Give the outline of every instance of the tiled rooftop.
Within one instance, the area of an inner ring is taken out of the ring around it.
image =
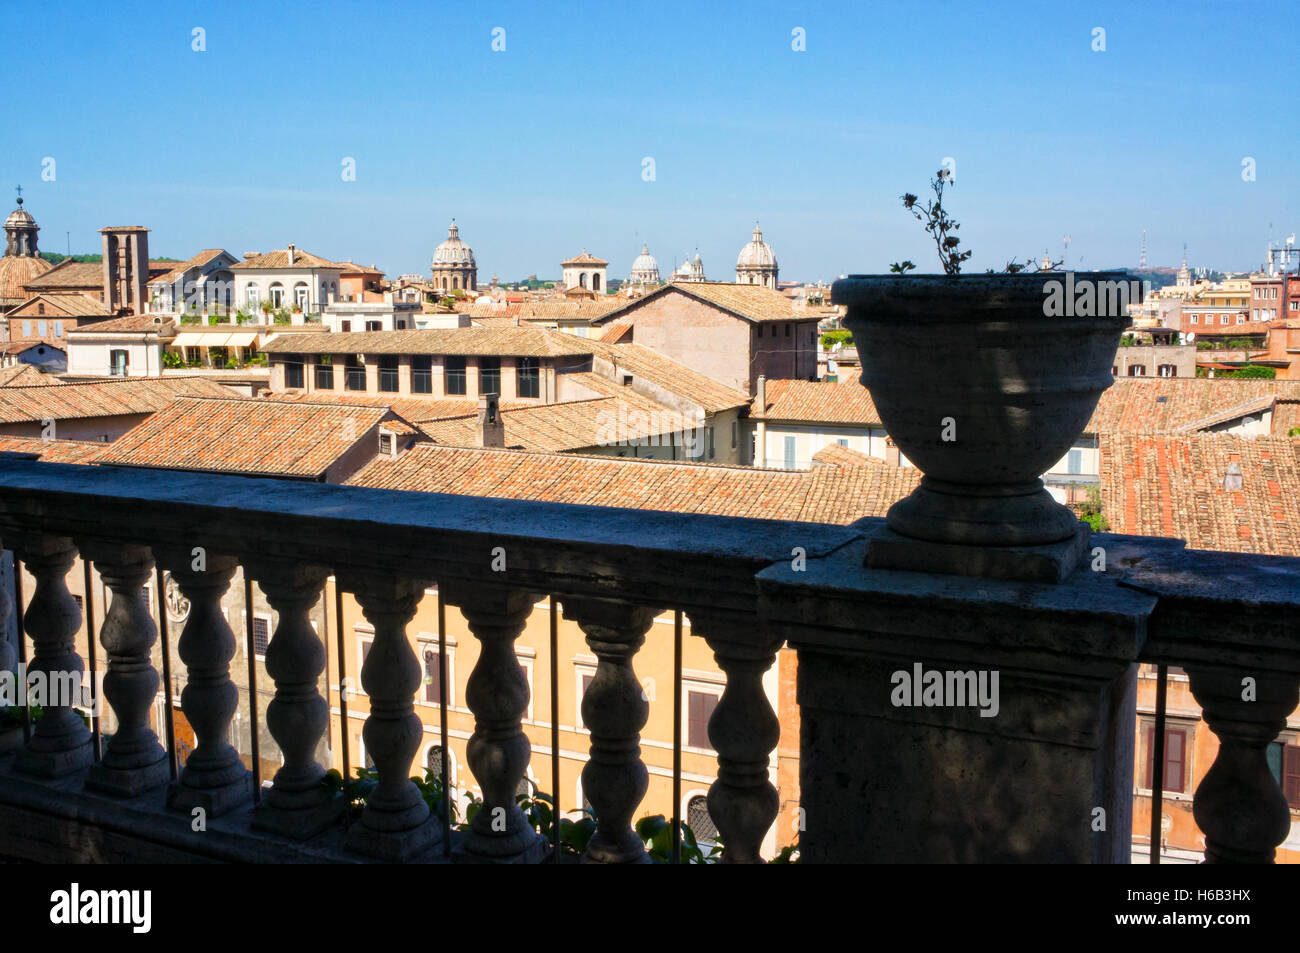
[[[69,330],[68,334],[78,334],[116,332],[157,331],[166,333],[174,329],[174,323],[170,316],[151,313],[129,315],[84,325]]]
[[[507,448],[556,453],[583,449],[614,442],[679,432],[697,426],[694,419],[629,391],[625,394],[545,405],[537,405],[501,411]],[[479,431],[477,414],[437,421],[423,421],[420,429],[435,443],[447,446],[474,447],[478,444]]]
[[[97,456],[102,453],[105,447],[104,443],[72,440],[27,438],[0,435],[0,453],[20,453],[47,462],[81,464],[92,463]]]
[[[822,468],[809,472],[698,465],[660,461],[531,453],[507,450],[461,449],[421,443],[397,459],[377,458],[347,481],[351,484],[381,488],[694,513],[846,524],[865,516],[882,516],[891,504],[911,492],[921,477],[914,468],[872,467]]]
[[[0,387],[23,386],[44,386],[57,384],[58,380],[52,375],[43,373],[31,364],[20,363],[12,366],[0,369]]]
[[[204,266],[214,258],[222,254],[224,250],[217,248],[212,249],[204,249],[190,259],[180,263],[175,264],[171,271],[155,277],[151,277],[150,283],[163,282],[172,282],[182,278],[187,271]]]
[[[391,414],[387,408],[265,401],[253,398],[181,398],[169,404],[109,445],[96,463],[317,479],[375,425]]]
[[[811,459],[814,465],[842,467],[872,465],[884,465],[886,461],[868,455],[837,443],[830,443],[814,454]]]
[[[1085,433],[1172,433],[1201,421],[1221,420],[1224,412],[1244,407],[1264,397],[1276,396],[1281,402],[1300,401],[1300,381],[1253,379],[1157,378],[1138,379],[1125,378],[1117,380],[1102,394],[1097,407],[1085,429]]]
[[[634,311],[637,307],[666,295],[683,294],[712,305],[749,322],[779,321],[783,322],[818,321],[834,312],[823,309],[800,309],[795,307],[791,300],[779,292],[757,285],[720,282],[681,282],[667,285],[609,312],[606,318]]]
[[[1186,435],[1154,434],[1107,434],[1100,437],[1102,510],[1114,533],[1184,538],[1189,548],[1300,556],[1300,461],[1295,440],[1282,437],[1241,437],[1223,433]],[[1241,471],[1241,489],[1226,489],[1224,484],[1230,463],[1236,461]]]
[[[125,377],[84,383],[0,387],[0,423],[37,422],[50,418],[58,420],[153,413],[183,395],[223,397],[234,393],[227,388],[210,380],[196,377],[154,378]]]
[[[239,261],[231,266],[231,271],[262,270],[280,270],[290,268],[317,268],[337,270],[345,270],[350,266],[311,254],[295,247],[293,264],[289,263],[289,254],[287,248],[256,255],[250,258]]]
[[[106,316],[113,313],[98,298],[82,292],[43,292],[26,300],[17,307],[22,307],[34,300],[39,300],[67,315],[78,317]]]
[[[760,408],[756,397],[751,405],[751,417],[758,419],[855,425],[880,425],[880,417],[869,392],[855,377],[849,380],[834,382],[787,379],[769,379],[765,383],[766,408]]]
[[[262,349],[267,353],[340,353],[517,356],[555,357],[584,355],[591,352],[583,340],[567,333],[534,328],[469,328],[356,332],[344,333],[318,332],[271,340]]]
[[[747,405],[751,399],[746,393],[724,385],[705,375],[692,370],[649,348],[633,344],[609,344],[589,340],[584,343],[592,353],[614,364],[619,375],[629,373],[650,382],[699,406],[707,412],[712,413]]]

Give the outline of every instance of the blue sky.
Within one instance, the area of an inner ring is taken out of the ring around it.
[[[1300,125],[1294,115],[1294,3],[778,3],[758,2],[90,4],[29,5],[6,49],[22,58],[9,73],[0,154],[4,202],[20,182],[46,250],[98,251],[98,227],[113,224],[149,225],[152,254],[186,257],[206,246],[236,253],[296,245],[319,255],[376,263],[390,274],[424,272],[453,215],[480,263],[480,279],[559,276],[559,261],[586,248],[611,261],[611,277],[624,277],[644,240],[665,270],[698,248],[710,278],[733,280],[735,257],[758,219],[780,259],[782,278],[813,280],[880,270],[903,257],[937,270],[933,251],[897,196],[922,190],[945,156],[956,160],[950,205],[974,254],[968,271],[1061,249],[1063,235],[1071,235],[1069,266],[1136,265],[1144,227],[1151,264],[1177,264],[1186,241],[1191,264],[1238,270],[1258,266],[1267,240],[1300,229]],[[191,50],[193,27],[205,29],[206,52]],[[1094,27],[1105,28],[1106,51],[1092,51]],[[1256,181],[1242,181],[1242,160],[1255,159]],[[343,158],[356,161],[356,181],[341,179]],[[495,27],[505,28],[505,51],[491,50]],[[642,180],[643,158],[655,159],[655,181]],[[805,30],[806,51],[792,50],[794,28]],[[41,180],[44,158],[54,158],[54,181]]]

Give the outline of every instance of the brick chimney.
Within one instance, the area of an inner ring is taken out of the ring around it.
[[[885,459],[887,465],[897,467],[901,467],[900,451],[898,447],[891,438],[886,438]]]
[[[495,393],[490,393],[479,396],[477,417],[478,433],[478,445],[483,448],[504,448],[504,424],[500,414],[499,403],[499,395]]]
[[[289,266],[293,266],[295,261],[295,243],[288,243],[287,247],[288,263]]]
[[[759,414],[765,414],[766,410],[766,380],[765,375],[760,375],[757,379],[755,395],[757,402]]]

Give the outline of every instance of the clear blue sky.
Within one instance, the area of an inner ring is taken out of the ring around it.
[[[1185,240],[1191,264],[1236,269],[1259,265],[1267,238],[1300,229],[1300,126],[1295,109],[1296,4],[1240,1],[1178,4],[669,2],[495,3],[17,4],[10,0],[10,22],[0,173],[6,203],[20,182],[46,250],[98,251],[97,227],[112,224],[147,224],[154,254],[185,258],[203,247],[224,247],[237,254],[295,244],[320,255],[376,263],[391,275],[425,271],[452,215],[476,253],[481,277],[559,276],[559,261],[585,248],[611,261],[611,277],[624,277],[644,240],[665,270],[698,248],[710,277],[732,281],[736,256],[758,218],[787,278],[811,280],[880,270],[904,257],[931,271],[938,263],[897,196],[922,190],[944,156],[957,160],[951,204],[979,269],[1059,249],[1068,232],[1072,267],[1136,266],[1143,227],[1152,265],[1177,264]],[[191,51],[193,27],[206,29],[206,52]],[[342,158],[356,159],[356,181],[341,181]],[[1106,52],[1092,51],[1094,26],[1106,29]],[[1256,181],[1242,182],[1242,159],[1255,158]],[[493,28],[505,28],[506,51],[491,50]],[[806,52],[791,50],[795,26],[806,31]],[[642,181],[642,159],[654,157],[656,180]],[[41,181],[45,156],[55,158],[55,181]]]

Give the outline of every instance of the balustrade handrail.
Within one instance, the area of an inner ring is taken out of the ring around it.
[[[491,580],[537,591],[610,598],[683,609],[755,611],[755,572],[772,563],[826,555],[860,535],[848,526],[380,489],[197,472],[41,462],[0,453],[0,531],[22,530],[69,536],[88,536],[152,546],[204,546],[229,555],[255,554],[376,572],[397,572],[440,579]],[[505,572],[492,570],[498,546],[505,549]]]

